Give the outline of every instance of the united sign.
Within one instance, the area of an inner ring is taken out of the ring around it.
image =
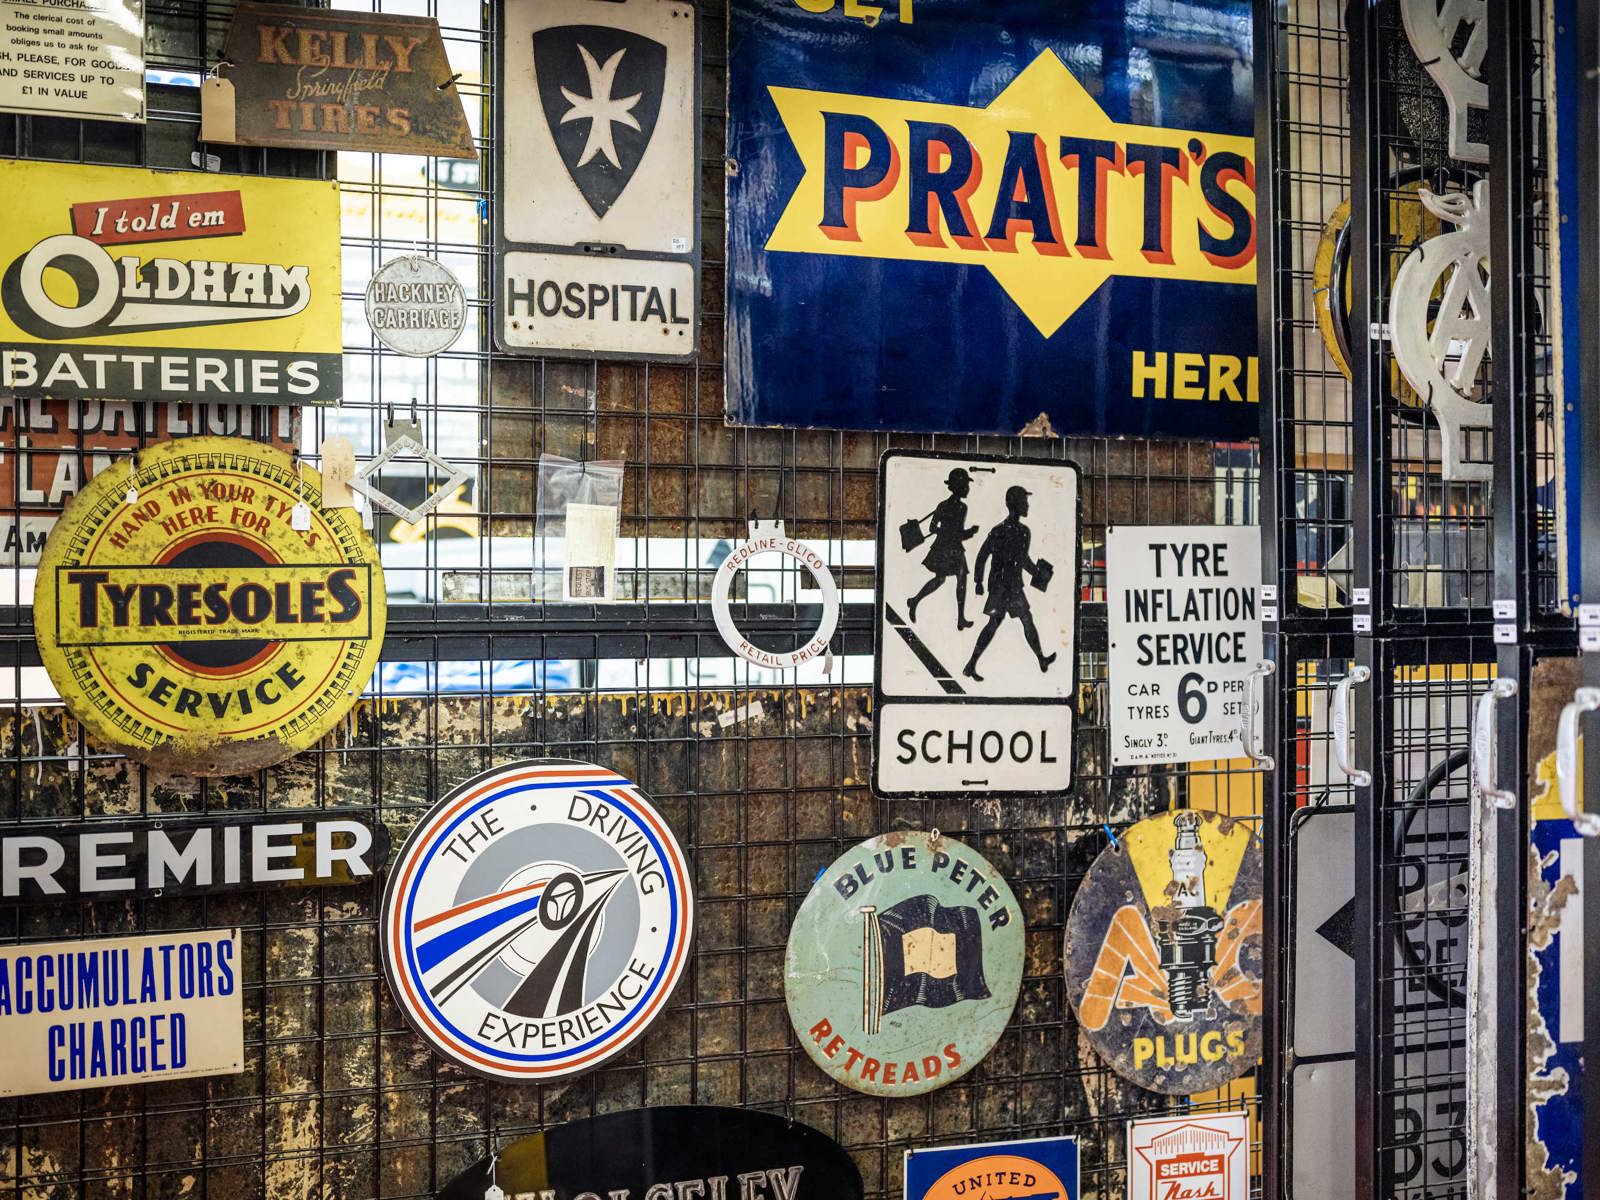
[[[1174,27],[1142,6],[1017,0],[975,8],[949,0],[923,0],[894,7],[735,0],[730,18],[729,415],[744,423],[1015,433],[1044,414],[1055,432],[1248,438],[1256,432],[1254,151],[1248,82],[1251,59],[1249,5],[1227,0]]]

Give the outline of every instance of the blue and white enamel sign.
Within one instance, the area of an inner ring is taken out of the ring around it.
[[[1056,1137],[907,1151],[905,1162],[905,1200],[1079,1200],[1079,1146],[1074,1138]]]
[[[1255,166],[1250,3],[1236,0],[1172,7],[1125,0],[881,0],[731,0],[729,22],[727,377],[729,419],[742,424],[1016,434],[1027,425],[1060,433],[1245,439],[1257,435]]]
[[[385,894],[381,950],[391,991],[411,1025],[437,1052],[482,1075],[535,1083],[590,1069],[632,1044],[662,1011],[685,967],[693,924],[693,899],[685,857],[665,822],[634,783],[608,769],[569,760],[529,760],[495,768],[465,782],[436,805],[416,828],[395,861]]]

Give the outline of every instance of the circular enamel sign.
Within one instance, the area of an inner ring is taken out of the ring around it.
[[[607,769],[571,760],[520,761],[482,773],[451,791],[416,827],[392,866],[384,900],[381,951],[390,989],[410,1023],[439,1053],[484,1076],[532,1082],[583,1072],[624,1050],[659,1016],[686,966],[693,925],[693,899],[685,857],[661,816],[632,782]]]
[[[1020,990],[1025,948],[1024,922],[1015,897],[997,870],[971,848],[935,832],[895,832],[860,844],[838,859],[815,883],[795,919],[786,955],[786,998],[791,1022],[808,1055],[830,1076],[858,1091],[881,1096],[910,1096],[940,1088],[967,1073],[993,1048],[1010,1019]]]
[[[1260,1055],[1262,988],[1262,864],[1250,824],[1191,810],[1167,813],[1137,823],[1097,858],[1079,887],[1068,920],[1065,943],[1066,985],[1079,1025],[1114,1071],[1143,1088],[1170,1095],[1188,1095],[1214,1088],[1252,1069]]]
[[[41,556],[34,603],[35,628],[43,663],[68,708],[96,740],[163,770],[206,776],[243,773],[273,764],[317,743],[344,717],[369,680],[382,647],[387,607],[377,550],[350,510],[322,510],[320,476],[278,449],[241,439],[202,437],[158,444],[97,474],[64,511]]]
[[[755,665],[777,669],[794,668],[825,655],[837,627],[840,603],[836,581],[823,558],[801,540],[787,536],[782,521],[750,523],[750,538],[738,546],[720,565],[714,578],[711,602],[717,628],[726,645],[738,656]],[[752,558],[762,553],[777,553],[793,559],[808,571],[819,590],[822,614],[816,633],[799,648],[786,652],[769,651],[753,644],[738,628],[732,617],[730,595],[734,575],[748,567]]]
[[[467,308],[465,292],[455,275],[434,259],[413,254],[386,262],[373,276],[365,293],[365,313],[375,336],[389,348],[411,357],[428,357],[442,352],[454,344],[466,326]]]

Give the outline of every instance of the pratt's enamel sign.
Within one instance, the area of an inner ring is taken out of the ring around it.
[[[377,551],[351,509],[322,509],[320,476],[277,449],[238,439],[192,438],[153,446],[97,475],[69,505],[45,546],[36,583],[34,620],[41,658],[69,710],[97,741],[166,771],[208,776],[237,774],[269,766],[315,744],[343,718],[368,682],[382,648],[387,604]]]
[[[937,1089],[968,1073],[991,1050],[1009,1021],[1020,990],[1025,944],[1023,917],[1013,892],[995,868],[971,848],[935,832],[893,832],[860,844],[835,861],[817,880],[802,905],[790,933],[785,966],[787,1004],[796,1035],[811,1058],[829,1076],[858,1091],[877,1096],[912,1096]]]
[[[1252,826],[1208,812],[1187,810],[1167,813],[1136,823],[1097,858],[1077,891],[1067,923],[1065,951],[1068,994],[1081,1029],[1113,1070],[1141,1087],[1169,1095],[1189,1095],[1214,1088],[1252,1069],[1260,1053],[1262,969],[1262,865]]]
[[[728,410],[742,424],[1016,434],[1043,416],[1056,433],[1248,438],[1257,434],[1255,165],[1250,4],[1217,0],[1198,21],[1157,6],[1143,16],[1133,44],[1123,5],[915,0],[889,4],[733,0],[729,16],[728,235]]]
[[[0,161],[0,191],[8,200],[8,219],[0,236],[0,387],[10,393],[66,399],[166,400],[300,404],[334,403],[341,397],[342,335],[338,193],[334,183],[16,161]]]
[[[391,992],[415,1030],[439,1053],[484,1076],[520,1082],[544,1081],[588,1070],[625,1050],[661,1014],[687,964],[695,907],[686,859],[669,827],[635,784],[610,770],[579,761],[526,760],[487,771],[458,786],[427,814],[396,858],[385,894],[381,947]]]

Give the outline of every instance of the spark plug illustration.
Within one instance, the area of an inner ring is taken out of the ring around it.
[[[1208,1007],[1211,988],[1211,972],[1216,962],[1217,936],[1224,923],[1222,917],[1207,905],[1204,875],[1208,862],[1199,836],[1200,816],[1189,810],[1174,817],[1176,836],[1169,858],[1173,882],[1172,904],[1161,910],[1155,921],[1161,968],[1166,977],[1169,1008],[1176,1020],[1189,1021]]]

